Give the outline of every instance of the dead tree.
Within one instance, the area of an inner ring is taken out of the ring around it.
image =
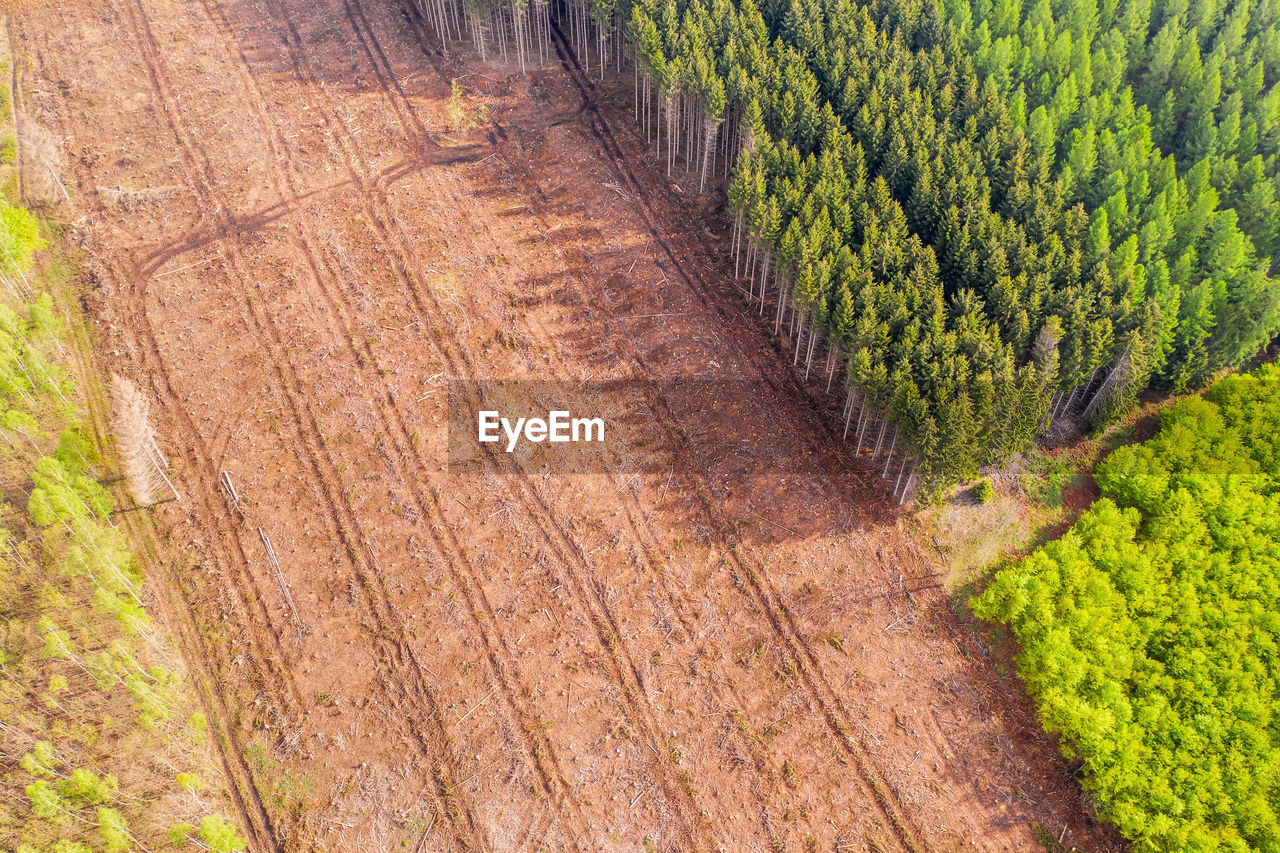
[[[301,629],[301,622],[287,583],[284,578],[277,557],[270,539],[262,528],[258,526],[257,531],[263,544],[268,563],[273,569],[281,590],[282,596],[291,613],[296,625]]]
[[[1131,352],[1127,347],[1121,355],[1107,377],[1084,410],[1082,417],[1087,420],[1103,405],[1109,403],[1112,398],[1121,391],[1131,378],[1133,371]]]
[[[174,500],[180,500],[180,495],[164,471],[167,461],[159,447],[149,417],[149,400],[132,381],[114,374],[111,381],[112,410],[112,425],[119,449],[125,476],[131,495],[140,507],[153,503],[157,494],[166,490],[172,493]]]

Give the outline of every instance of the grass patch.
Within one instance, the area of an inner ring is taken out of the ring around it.
[[[1026,465],[1019,475],[1019,484],[1027,499],[1038,506],[1052,510],[1061,509],[1065,504],[1064,496],[1070,485],[1079,485],[1089,475],[1079,468],[1079,463],[1062,454],[1053,457],[1034,449],[1026,456]]]

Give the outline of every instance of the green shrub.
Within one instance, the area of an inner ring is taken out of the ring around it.
[[[987,504],[993,499],[995,494],[993,485],[988,478],[981,478],[973,488],[973,492],[974,496],[980,504]]]
[[[203,783],[197,775],[193,773],[178,773],[175,779],[178,786],[186,791],[195,792],[204,788]]]
[[[104,693],[110,693],[118,682],[115,673],[115,665],[112,657],[109,652],[104,651],[90,656],[84,661],[85,667],[94,680],[96,689]]]
[[[47,659],[58,659],[67,660],[73,658],[75,648],[68,632],[59,628],[49,617],[45,616],[38,621],[37,628],[44,637],[44,649],[41,655]]]
[[[52,853],[95,853],[88,845],[79,842],[75,842],[67,840],[58,840],[52,849]]]
[[[57,821],[62,820],[68,813],[68,807],[63,799],[49,782],[45,780],[40,780],[26,787],[25,792],[31,804],[32,812],[35,816],[46,820]]]
[[[43,740],[35,743],[31,751],[23,755],[19,763],[23,770],[35,776],[52,776],[57,763],[57,759],[51,743]]]
[[[57,786],[59,794],[67,800],[77,805],[93,805],[105,803],[112,799],[119,785],[111,774],[101,778],[86,768],[75,768],[67,779],[60,781]]]
[[[144,728],[171,716],[181,721],[191,712],[191,698],[179,676],[153,664],[170,659],[141,603],[144,580],[125,531],[111,526],[112,498],[98,478],[116,466],[99,460],[81,401],[94,395],[79,393],[72,378],[80,375],[68,350],[68,325],[62,321],[57,297],[64,276],[54,270],[57,258],[26,279],[39,295],[23,306],[8,298],[0,306],[0,452],[10,489],[0,503],[8,528],[0,528],[0,658],[7,679],[0,679],[0,717],[21,730],[44,734],[9,769],[10,798],[0,805],[0,849],[17,853],[112,853],[159,849],[167,838],[176,846],[229,853],[246,845],[222,818],[207,818],[199,828],[179,822],[165,832],[156,794],[178,786],[193,793],[205,785],[194,773],[178,773],[190,756],[180,732],[150,733]],[[38,222],[24,211],[0,200],[0,274],[12,277],[32,266],[32,253],[43,245]],[[124,796],[109,771],[123,767],[138,788]],[[183,729],[200,738],[205,720],[198,714]]]
[[[176,847],[184,844],[190,836],[196,832],[196,827],[188,823],[182,822],[172,824],[168,829],[167,834],[168,840],[171,845]]]
[[[192,741],[197,744],[202,746],[207,740],[207,719],[202,712],[195,712],[187,720],[188,725],[187,727],[188,733]]]
[[[100,807],[97,812],[98,820],[98,832],[105,846],[106,853],[123,853],[131,848],[131,840],[127,825],[122,815],[114,809],[105,807]]]
[[[245,849],[247,842],[238,836],[232,826],[219,816],[215,815],[206,815],[201,821],[199,833],[200,839],[215,853],[232,853],[236,851]]]

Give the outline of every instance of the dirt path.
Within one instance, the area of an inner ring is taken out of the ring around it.
[[[188,651],[203,658],[227,755],[256,849],[579,850],[888,850],[1029,850],[1032,822],[1084,848],[1109,848],[1034,720],[999,690],[976,649],[956,628],[930,568],[870,475],[851,469],[834,436],[758,323],[735,302],[718,226],[664,179],[622,110],[631,92],[599,88],[558,41],[542,69],[522,78],[503,65],[439,52],[408,6],[367,0],[134,0],[60,3],[11,23],[31,67],[33,105],[67,141],[101,355],[112,369],[133,374],[152,392],[186,500],[158,511],[174,555],[197,555],[171,572]],[[726,379],[714,400],[679,392],[635,403],[645,422],[644,466],[622,457],[608,473],[538,475],[494,452],[475,475],[446,470],[444,378],[668,379],[676,375]],[[491,117],[469,132],[448,132],[449,80],[459,79],[468,111],[488,103]],[[269,568],[257,529],[271,538],[283,576]],[[241,498],[235,506],[219,484],[226,471]]]

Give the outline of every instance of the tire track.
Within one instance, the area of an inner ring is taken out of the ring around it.
[[[722,548],[735,564],[735,584],[767,619],[822,712],[824,721],[843,749],[852,758],[868,798],[876,803],[904,850],[922,849],[902,816],[905,812],[877,773],[871,769],[865,750],[849,735],[853,716],[830,687],[818,662],[777,594],[753,567],[746,565],[732,545],[732,526],[716,512],[709,499],[701,499],[703,512]],[[567,570],[570,585],[595,624],[597,636],[610,654],[624,659],[617,663],[629,669],[636,689],[643,689],[639,674],[624,645],[615,619],[596,587]],[[580,547],[564,529],[525,472],[517,465],[500,465],[522,485],[526,499],[536,507],[545,521],[539,527],[545,541],[566,564],[576,563],[579,570],[591,576],[590,567]],[[553,24],[553,30],[560,40],[556,50],[561,51],[562,64],[582,93],[585,108],[578,113],[587,115],[590,129],[604,147],[614,169],[638,191],[639,185],[615,142],[616,158],[603,134],[609,131],[595,104],[584,88],[567,42]],[[654,224],[652,213],[646,207],[640,211],[647,228],[703,304],[721,315],[725,311],[705,288],[698,289]],[[673,438],[672,447],[690,447],[690,438],[680,427],[676,416],[663,404],[655,414]],[[406,10],[405,17],[413,22],[421,51],[432,59],[428,43],[414,19],[414,10]],[[629,356],[651,378],[654,371],[633,351]],[[705,472],[686,462],[685,467],[695,478],[710,482]],[[601,304],[617,324],[607,306],[609,301],[594,297],[584,301],[588,306]],[[629,514],[633,521],[639,510],[628,492]],[[504,160],[513,176],[521,170],[504,154]],[[764,375],[758,359],[748,359]],[[543,197],[535,182],[532,196]],[[768,383],[782,396],[783,392],[775,383]],[[504,140],[506,136],[495,123],[495,128]],[[838,720],[833,707],[846,719]],[[524,167],[526,183],[531,183]],[[685,458],[677,451],[677,459]]]
[[[733,568],[734,582],[768,621],[835,738],[853,762],[862,783],[892,829],[900,845],[907,850],[928,850],[920,840],[921,832],[909,824],[906,809],[887,786],[863,745],[850,735],[855,718],[833,688],[791,614],[761,568],[749,565],[733,544],[732,525],[723,517],[701,489],[699,501]],[[648,194],[641,186],[593,98],[594,86],[583,76],[569,43],[553,22],[557,50],[564,66],[588,106],[588,123],[619,178],[635,192],[635,208],[687,286],[709,310],[735,325],[741,325],[739,317],[732,317],[701,278],[686,271],[658,229],[647,199]],[[660,401],[664,421],[679,440],[675,447],[689,447],[688,439],[672,412]],[[768,373],[758,358],[750,358],[735,345],[735,354],[754,366],[761,379],[768,381]],[[633,354],[636,363],[652,376],[652,371],[638,354]],[[694,477],[710,482],[705,473],[688,466]],[[677,460],[686,457],[677,450]],[[783,390],[769,382],[776,392]]]
[[[287,666],[287,656],[283,648],[279,629],[275,628],[239,533],[236,521],[218,492],[207,485],[217,481],[217,474],[210,465],[209,449],[201,437],[201,433],[173,387],[168,367],[163,358],[156,333],[145,305],[148,278],[136,268],[122,270],[112,266],[111,273],[118,281],[127,283],[132,294],[131,307],[143,337],[144,352],[153,358],[153,367],[149,374],[160,378],[160,383],[151,382],[159,397],[169,402],[168,408],[177,416],[186,435],[184,458],[197,476],[188,478],[192,486],[191,493],[199,496],[203,512],[190,514],[194,520],[214,519],[216,523],[200,525],[211,541],[224,541],[230,552],[222,554],[226,565],[239,565],[242,580],[240,594],[248,598],[261,623],[251,620],[246,630],[254,637],[254,626],[265,626],[271,637],[270,643],[258,643],[258,654],[253,658],[274,663],[269,678],[262,679],[264,684],[278,683],[283,688],[271,692],[284,698],[290,706],[287,710],[295,716],[302,706],[301,694]],[[141,58],[154,85],[158,85],[149,55],[142,51]],[[141,52],[143,47],[136,20],[126,12]],[[99,201],[95,210],[102,216],[107,215]],[[236,579],[237,573],[223,572],[224,576]]]
[[[591,624],[595,638],[611,664],[610,675],[622,689],[621,700],[630,723],[645,734],[652,750],[657,757],[664,753],[647,700],[637,700],[645,694],[635,665],[624,649],[619,649],[617,624],[595,585],[586,583],[578,572],[591,573],[584,556],[523,472],[490,452],[484,456],[492,471],[506,475],[521,485],[519,497],[543,542],[557,558],[562,585],[569,589]],[[360,180],[351,148],[359,147],[332,131],[360,191],[375,232],[389,252],[422,320],[440,312],[440,305],[416,277],[406,238],[387,211],[379,209],[382,199]],[[688,849],[707,849],[705,823],[693,801],[687,782],[672,778],[661,758],[650,759],[653,774],[672,810],[676,813]],[[328,94],[323,85],[317,85],[300,34],[282,4],[268,2],[268,9],[283,29],[294,70],[301,83],[321,92],[321,98],[328,102]],[[455,376],[474,375],[474,365],[468,352],[459,346],[460,355],[432,340],[441,359]],[[346,125],[332,115],[332,106],[318,110],[332,129]]]
[[[142,560],[151,577],[165,577],[167,593],[160,596],[167,624],[175,626],[179,646],[195,684],[201,706],[212,723],[217,754],[225,777],[229,780],[232,800],[255,850],[282,852],[282,848],[243,754],[243,748],[238,741],[225,699],[213,685],[217,683],[209,664],[209,650],[197,627],[198,620],[175,569],[161,570],[147,548],[141,548]],[[139,516],[129,514],[126,525],[134,542],[141,542],[149,540],[149,534]]]
[[[616,495],[622,495],[627,521],[650,566],[662,566],[661,549],[634,494],[620,483]],[[613,342],[631,339],[625,323],[619,322],[604,294],[590,293],[583,283],[587,277],[575,271],[570,277],[583,296],[582,302],[593,319],[597,319],[597,306],[603,306],[604,324],[610,331],[600,339]],[[510,173],[523,185],[522,194],[546,233],[548,226],[541,211],[545,197],[525,162],[513,160],[505,145],[496,143]],[[664,572],[657,572],[658,584],[672,609],[680,635],[690,646],[697,647],[697,641],[685,615],[690,605],[689,600],[671,587]],[[717,702],[737,722],[745,724],[739,709],[747,705],[737,690],[714,679],[706,681],[706,686]],[[758,744],[739,726],[728,727],[729,735],[739,743],[751,758],[753,766],[760,777],[769,778],[775,773],[768,765]],[[671,447],[692,446],[691,438],[679,428],[677,419],[666,407],[648,405],[658,424],[665,429]],[[615,342],[612,347],[619,360],[633,362],[648,379],[655,380],[655,373],[633,347],[617,346]],[[753,786],[752,792],[759,807],[763,826],[772,839],[778,836],[761,791]],[[716,526],[715,531],[722,550],[728,552],[730,547]],[[685,463],[686,471],[692,467]],[[703,475],[704,482],[710,477]]]
[[[495,132],[490,134],[490,141],[498,150],[511,175],[518,179],[523,172],[524,196],[537,217],[544,233],[548,232],[548,226],[540,210],[545,197],[537,183],[531,176],[526,162],[521,161],[519,166],[509,155],[508,147],[496,140],[506,140],[506,133],[493,121]],[[641,514],[631,492],[620,490],[626,493],[627,520],[646,553],[646,558],[652,566],[660,562],[652,533],[647,544],[643,541],[636,515]],[[696,640],[687,623],[684,613],[685,607],[671,589],[665,577],[661,577],[660,584],[676,617],[681,637],[691,646],[696,646]],[[732,734],[753,759],[753,764],[758,774],[766,778],[772,777],[772,771],[764,760],[758,747],[738,729],[734,727]],[[716,696],[721,706],[728,709],[737,709],[745,704],[735,691],[711,680],[708,687]],[[764,801],[757,788],[753,785],[753,792],[761,813],[766,831],[772,838],[776,835]],[[416,23],[412,18],[415,10],[402,8],[402,13],[406,20],[417,29]],[[419,31],[419,47],[426,53],[426,40]],[[732,701],[727,701],[723,695],[726,689],[733,694]],[[585,99],[577,114],[581,115],[588,105]],[[591,311],[594,302],[588,299],[583,304]],[[574,275],[573,280],[577,281],[582,277]],[[360,0],[346,0],[349,4]]]
[[[491,470],[498,469],[519,481],[528,497],[522,502],[531,518],[536,518],[540,511],[542,518],[538,525],[544,544],[553,549],[561,563],[577,561],[580,569],[592,575],[583,553],[554,515],[522,468],[512,464],[496,453],[486,453]],[[620,652],[613,646],[624,646],[618,624],[601,596],[593,576],[591,584],[571,574],[567,587],[574,590],[581,606],[595,625],[597,638],[608,653],[616,658]],[[371,44],[388,76],[395,80],[395,74],[360,5],[360,0],[344,0],[353,28],[357,18],[351,14],[353,5],[367,33],[366,53],[373,61],[367,47]],[[613,677],[622,683],[624,691],[634,691],[643,695],[643,684],[630,653],[623,651],[625,670],[619,667]],[[674,794],[669,783],[664,786],[669,800],[673,796],[687,801],[685,820],[702,823],[685,784],[684,797]],[[660,742],[656,723],[646,702],[642,721],[637,719],[638,711],[628,716],[633,723],[642,722],[647,727],[651,740]],[[420,37],[420,30],[412,17],[415,10],[402,10],[406,19]],[[397,86],[396,91],[406,102],[407,111],[412,115],[412,108],[402,90]],[[492,122],[497,136],[506,139],[506,134],[496,122]],[[448,76],[433,61],[433,65],[445,83]],[[591,591],[597,611],[585,595],[584,588]],[[473,368],[473,363],[464,351],[463,362],[469,368]],[[392,91],[383,83],[383,89],[389,101],[393,99]],[[559,548],[554,537],[559,536],[561,540]],[[495,134],[490,134],[491,143],[495,141]],[[632,678],[625,678],[628,669]],[[664,776],[654,776],[661,782]],[[607,627],[601,625],[602,618]]]
[[[554,512],[547,504],[523,470],[518,465],[502,466],[520,482],[529,497],[549,523],[541,526],[545,543],[556,550],[561,559],[571,563],[575,562],[588,576],[592,574],[585,554],[554,516]],[[624,658],[619,664],[629,669],[633,682],[626,687],[643,691],[643,685],[634,663],[621,640],[621,631],[595,583],[587,584],[582,579],[570,575],[571,587],[577,590],[588,588],[599,611],[594,610],[590,603],[584,603],[584,607],[595,622],[597,635],[610,654]],[[414,28],[422,52],[432,59],[429,42],[420,29],[415,8],[402,8],[402,13]],[[744,745],[756,760],[757,771],[768,773],[752,744],[744,740]],[[491,134],[491,141],[502,150],[494,136],[506,140],[506,135],[494,121],[495,134]],[[513,176],[520,172],[503,149],[503,158]],[[535,183],[528,180],[526,166],[526,183],[533,186],[533,195],[544,198]],[[631,499],[628,513],[633,516],[638,510]],[[560,539],[559,546],[552,539],[548,527],[554,530],[554,535]],[[584,98],[584,108],[578,111],[581,115],[590,102]],[[623,648],[621,652],[613,647],[615,642]],[[651,551],[648,556],[652,563],[654,558]],[[685,635],[692,639],[686,628]],[[437,66],[437,71],[444,77],[443,73]],[[647,372],[648,367],[639,361]],[[601,621],[608,627],[602,628]],[[648,722],[653,725],[652,717]]]
[[[844,751],[852,758],[865,791],[889,823],[900,845],[909,851],[922,849],[904,818],[905,811],[871,765],[864,748],[849,734],[854,717],[827,681],[819,663],[777,593],[757,569],[747,564],[732,546],[731,526],[715,509],[708,498],[701,499],[703,513],[733,565],[735,584],[767,619],[831,731]],[[581,79],[576,60],[562,34],[553,26],[562,63],[583,96],[589,128],[600,143],[617,174],[637,192],[637,208],[647,228],[681,275],[687,286],[712,313],[724,315],[726,311],[701,280],[696,285],[655,225],[643,192],[590,94],[595,87]],[[529,496],[550,521],[569,557],[589,573],[584,556],[567,534],[556,524],[553,513],[520,470],[514,472]],[[689,440],[672,412],[661,404],[660,420],[677,439],[673,447],[689,447]],[[597,599],[611,632],[608,636],[617,637],[616,624],[597,591]],[[707,474],[686,462],[686,469],[697,479],[708,481]],[[631,356],[648,375],[654,375],[639,355]],[[746,358],[762,376],[766,375],[758,359]],[[774,382],[767,383],[782,396],[784,391]],[[426,45],[420,38],[420,48],[431,57]]]
[[[410,101],[374,33],[359,0],[343,0],[344,9],[349,23],[358,40],[390,105],[401,124],[415,141],[413,146],[421,151],[430,146],[439,148],[438,144],[432,140]],[[390,86],[386,78],[391,80]]]
[[[378,628],[374,633],[375,662],[389,677],[381,683],[384,699],[397,711],[424,757],[433,763],[434,802],[439,812],[449,819],[455,842],[463,849],[488,849],[467,803],[458,804],[451,795],[452,784],[460,776],[448,751],[448,741],[439,709],[416,661],[404,644],[387,638],[396,621],[374,553],[350,508],[332,497],[337,473],[311,411],[294,389],[302,387],[285,350],[277,325],[262,309],[263,294],[259,285],[253,286],[260,299],[250,298],[242,261],[233,245],[220,252],[224,265],[241,290],[241,310],[269,358],[298,437],[294,438],[294,453],[312,476],[333,527],[365,594],[366,604]],[[134,0],[129,14],[156,94],[190,172],[196,177],[194,190],[222,222],[224,229],[228,225],[226,209],[214,191],[208,158],[184,126],[162,71],[163,62],[139,0]],[[416,722],[419,709],[426,708],[426,732]]]
[[[386,439],[398,456],[401,477],[408,487],[420,516],[434,522],[421,526],[432,540],[436,558],[446,566],[456,586],[463,591],[472,624],[484,645],[493,675],[508,707],[508,720],[522,736],[525,754],[544,787],[555,797],[558,806],[565,801],[570,812],[560,819],[565,826],[582,834],[585,822],[553,750],[534,713],[520,697],[528,692],[507,638],[486,628],[497,616],[484,591],[476,571],[461,555],[463,550],[443,518],[438,503],[427,496],[417,472],[428,468],[417,450],[367,338],[358,347],[352,342],[355,312],[340,287],[330,285],[341,277],[327,260],[318,260],[317,239],[303,217],[302,235],[294,240],[310,267],[312,280],[325,296],[327,307],[337,324],[355,363],[361,366],[367,386],[378,390],[373,400],[378,414],[379,437]],[[292,163],[288,143],[279,130],[254,109],[255,117],[267,138],[273,162]],[[288,169],[273,168],[275,189],[287,202],[298,198],[296,183]],[[201,0],[213,24],[221,30],[224,47],[234,43],[234,32],[224,14],[207,0]],[[264,92],[244,52],[238,51],[244,74],[242,84],[260,102],[265,102]],[[440,530],[450,531],[450,541],[441,540]]]
[[[229,783],[231,798],[256,849],[277,851],[281,849],[276,830],[265,808],[243,754],[224,695],[210,685],[220,681],[211,663],[215,658],[198,627],[194,601],[172,568],[162,572],[145,549],[141,558],[165,591],[162,602],[196,686],[200,703],[215,729],[215,748]],[[251,684],[267,697],[277,696],[286,705],[281,714],[287,720],[296,713],[298,693],[285,663],[280,634],[271,619],[234,528],[202,525],[197,519],[196,525],[221,553],[214,553],[212,561],[234,597],[235,612],[257,609],[260,620],[238,625],[258,652],[250,656]],[[135,269],[125,270],[104,261],[102,268],[110,277],[128,286],[132,298],[123,303],[142,333],[141,352],[153,393],[179,421],[189,440],[180,446],[181,455],[192,470],[200,468],[199,439],[193,422],[172,390],[168,370],[155,345],[154,335],[141,301],[143,291],[137,284],[144,279]],[[224,508],[221,501],[197,484],[187,494],[215,517]],[[99,215],[104,213],[95,191],[81,194]],[[109,258],[108,252],[96,252],[95,258]],[[134,540],[141,544],[148,541],[145,535]],[[100,424],[95,427],[105,435],[107,429]],[[226,567],[238,564],[239,572]],[[262,633],[270,634],[270,640],[263,640]],[[59,8],[55,13],[66,22]]]
[[[620,628],[596,581],[585,553],[564,527],[523,468],[487,448],[484,457],[492,470],[497,469],[517,482],[521,488],[520,501],[529,517],[534,521],[545,546],[556,556],[563,585],[571,591],[580,608],[591,621],[596,638],[612,664],[612,676],[623,688],[623,696],[629,722],[644,732],[651,744],[660,744],[662,740],[637,667],[625,645]],[[680,817],[688,843],[706,845],[706,836],[711,834],[692,796],[689,783],[682,772],[675,781],[660,769],[653,775],[669,803],[680,808]],[[432,58],[415,9],[403,10],[405,19],[412,25],[422,53]],[[495,136],[505,139],[507,134],[493,121]],[[442,78],[448,78],[433,60],[433,65]],[[464,351],[463,361],[469,369],[472,365]]]
[[[280,853],[282,849],[235,734],[225,696],[212,686],[216,681],[207,644],[199,629],[191,599],[185,592],[178,573],[171,563],[156,560],[153,552],[155,523],[148,524],[137,513],[126,513],[121,516],[145,576],[154,579],[164,623],[174,629],[174,637],[196,691],[197,701],[213,728],[215,753],[228,783],[228,791],[242,827],[256,850]],[[101,388],[98,367],[92,355],[92,342],[84,337],[78,345],[70,348],[76,371],[81,375],[89,424],[96,444],[103,450],[108,440],[110,403],[90,389]],[[6,25],[12,58],[17,56],[14,46],[16,26],[22,39],[20,25],[10,17]],[[111,487],[118,505],[126,503],[127,493],[121,481]],[[109,266],[108,272],[119,282],[132,281]],[[20,98],[20,90],[16,87],[12,97]],[[70,333],[80,337],[73,325]],[[107,253],[95,253],[104,258]]]

